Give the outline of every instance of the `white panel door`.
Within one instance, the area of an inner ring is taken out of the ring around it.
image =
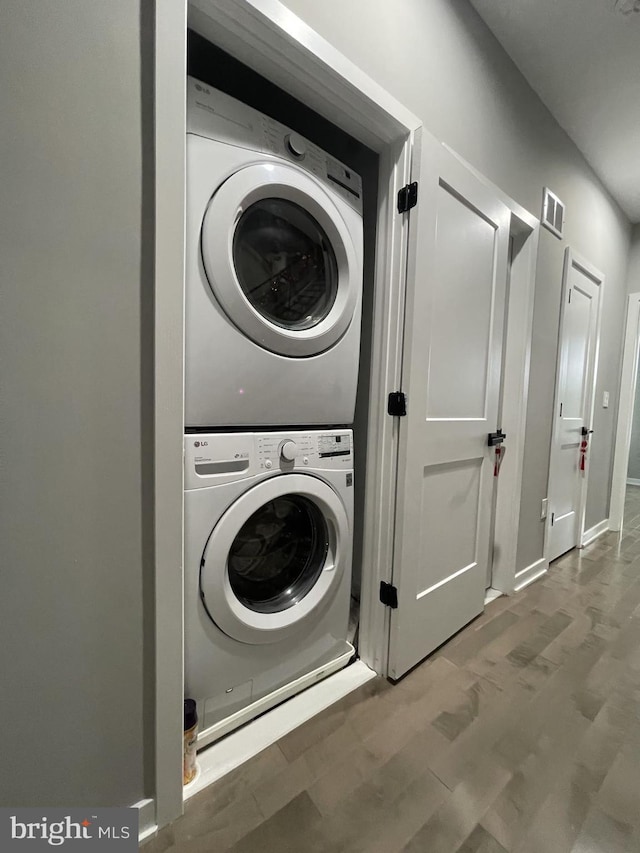
[[[580,465],[580,450],[583,429],[589,429],[592,419],[600,294],[600,284],[568,254],[559,350],[559,365],[549,479],[549,525],[547,549],[548,560],[552,560],[578,545],[584,521],[584,487],[587,470],[588,451],[583,471]]]
[[[489,550],[494,486],[494,450],[488,447],[488,433],[497,429],[502,357],[510,213],[489,189],[439,144],[424,134],[414,156],[411,179],[419,181],[419,205],[411,211],[402,386],[407,398],[407,416],[401,419],[397,515],[393,575],[398,592],[398,608],[391,611],[389,675],[398,678],[483,610]]]

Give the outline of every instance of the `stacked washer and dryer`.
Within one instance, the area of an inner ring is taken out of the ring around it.
[[[349,168],[276,121],[197,80],[187,78],[186,374],[185,463],[185,695],[196,699],[200,721],[200,748],[348,663],[355,651],[348,641],[353,527],[353,423],[359,359],[363,263],[361,178]]]

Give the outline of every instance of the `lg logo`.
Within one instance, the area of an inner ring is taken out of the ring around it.
[[[204,447],[208,446],[208,442],[206,441],[201,441],[203,442],[197,441],[194,442],[194,447],[198,448],[199,447]]]

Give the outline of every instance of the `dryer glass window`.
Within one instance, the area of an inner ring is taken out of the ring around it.
[[[325,517],[316,504],[301,495],[286,494],[266,503],[247,520],[238,533],[230,549],[227,566],[230,585],[237,598],[247,607],[257,612],[272,613],[283,611],[297,604],[314,586],[324,567],[328,550],[328,529]]]
[[[335,254],[326,234],[316,219],[300,206],[285,199],[269,198],[250,205],[239,219],[234,236],[233,249],[234,264],[239,283],[246,297],[254,308],[269,321],[283,328],[294,330],[303,330],[315,326],[329,314],[336,298],[338,287],[338,270]]]

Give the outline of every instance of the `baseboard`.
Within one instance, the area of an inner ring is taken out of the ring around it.
[[[147,838],[157,831],[155,808],[155,800],[150,798],[144,799],[132,805],[131,808],[137,808],[139,811],[139,843]]]
[[[626,482],[628,486],[629,485],[636,486],[640,486],[640,479],[634,478],[627,478]]]
[[[603,520],[589,529],[584,531],[581,538],[581,547],[585,547],[593,542],[601,535],[609,530],[609,518]],[[640,485],[640,481],[638,481],[638,485]]]
[[[484,603],[486,607],[490,603],[503,595],[501,591],[491,587],[491,588],[487,589],[485,593],[485,598]]]
[[[545,558],[541,558],[515,574],[515,587],[514,591],[518,592],[545,574],[548,570],[549,564]]]
[[[189,798],[259,753],[288,733],[374,677],[376,673],[359,660],[346,668],[311,687],[279,706],[267,712],[257,719],[200,752],[198,756],[198,772],[196,778],[184,788],[184,800]]]

